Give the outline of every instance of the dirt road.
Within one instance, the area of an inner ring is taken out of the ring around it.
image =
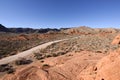
[[[61,42],[59,41],[69,40],[67,39],[62,39],[64,40],[59,40],[48,42],[43,44],[30,49],[20,53],[12,56],[6,57],[0,60],[0,65],[3,64],[4,64],[17,60],[18,58],[27,56],[35,52],[37,52],[41,49],[45,48],[50,45],[54,43]]]

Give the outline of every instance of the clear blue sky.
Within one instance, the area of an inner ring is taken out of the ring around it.
[[[47,27],[51,28],[70,27],[84,26],[97,27],[114,27],[119,28],[120,26],[120,0],[0,0],[0,23],[8,27],[22,27],[41,28],[47,28]]]

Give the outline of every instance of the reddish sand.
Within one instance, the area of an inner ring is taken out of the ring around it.
[[[111,44],[113,45],[120,44],[120,34],[116,36],[114,40],[113,40]]]
[[[18,69],[17,70],[15,74],[6,75],[3,79],[0,80],[93,80],[95,79],[96,71],[97,73],[96,68],[96,66],[95,66],[98,61],[99,60],[104,56],[107,54],[98,53],[94,53],[86,51],[81,51],[83,52],[76,52],[78,53],[72,52],[62,56],[56,57],[54,57],[48,58],[44,60],[46,62],[42,63],[39,61],[26,66],[24,67],[26,68]],[[47,68],[43,68],[46,66],[43,67],[42,64],[47,64],[51,66]]]

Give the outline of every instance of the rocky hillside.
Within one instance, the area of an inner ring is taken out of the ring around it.
[[[44,29],[38,29],[26,28],[9,28],[9,30],[13,33],[46,33],[51,31],[55,32],[59,32],[61,30],[57,29],[52,29],[48,28]]]
[[[72,34],[75,35],[73,34],[77,35],[75,34],[82,35],[95,34],[104,33],[102,34],[106,33],[104,34],[109,33],[113,33],[120,32],[120,29],[108,28],[92,28],[84,26],[80,26],[80,27],[73,28],[65,30],[63,32],[68,34]]]
[[[46,53],[50,53],[52,54],[56,53],[60,51],[65,52],[69,52],[74,51],[76,52],[85,51],[83,50],[95,52],[105,53],[109,52],[110,49],[114,50],[115,49],[119,46],[115,45],[111,45],[111,43],[113,39],[117,34],[115,33],[116,34],[109,33],[111,34],[103,34],[105,35],[101,34],[87,35],[82,35],[77,38],[69,40],[70,41],[65,41],[53,44],[49,46],[45,49],[41,50],[41,53],[46,54]]]
[[[50,33],[44,34],[44,36],[45,37],[39,35],[35,38],[35,35],[31,36],[27,35],[19,35],[20,39],[26,40],[31,39],[29,40],[36,39],[41,38],[43,37],[43,40],[50,39],[54,39],[54,40],[59,37],[61,40],[64,37],[68,38],[69,35],[69,40],[64,41],[53,44],[44,49],[41,49],[40,52],[34,53],[24,58],[21,58],[14,62],[7,64],[0,65],[0,80],[120,80],[119,76],[120,74],[119,64],[120,60],[120,48],[119,50],[120,42],[120,30],[118,29],[111,29],[113,28],[105,29],[95,29],[87,27],[79,27],[81,28],[76,28],[64,30],[62,30],[62,33],[58,33],[63,37],[57,36],[56,38],[56,33],[52,34]],[[70,38],[71,36],[76,38]]]
[[[15,74],[12,74],[6,75],[0,80],[119,80],[120,71],[119,66],[120,68],[120,49],[118,48],[117,50],[111,51],[107,54],[96,52],[87,51],[75,52],[70,52],[64,55],[63,55],[56,57],[51,57],[44,59],[41,61],[37,61],[25,67],[20,67],[16,70]],[[115,44],[118,45],[120,44]]]

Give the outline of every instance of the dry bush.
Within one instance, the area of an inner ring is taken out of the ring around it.
[[[0,72],[8,72],[6,73],[10,74],[15,72],[15,70],[11,65],[7,64],[4,64],[0,65]]]
[[[15,61],[16,66],[17,65],[23,65],[32,63],[32,60],[24,58],[21,58]]]

